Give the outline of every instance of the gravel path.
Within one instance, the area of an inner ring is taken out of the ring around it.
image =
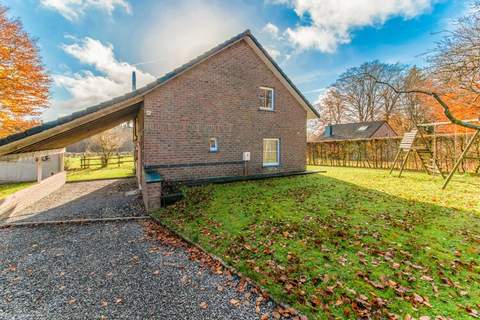
[[[234,288],[238,281],[226,275],[215,274],[198,263],[190,260],[185,249],[147,238],[144,226],[137,222],[113,222],[76,225],[39,226],[32,228],[13,228],[0,230],[0,319],[200,319],[258,319],[259,315],[255,311],[256,294],[248,297],[250,293],[240,292]],[[271,301],[261,305],[261,314],[271,312],[274,306]],[[233,306],[229,299],[237,299],[241,304]]]
[[[236,277],[212,272],[208,267],[191,259],[191,250],[178,240],[171,242],[169,238],[153,236],[151,227],[146,227],[150,222],[116,221],[86,224],[43,225],[32,227],[17,227],[0,229],[0,319],[223,319],[258,319],[263,314],[272,314],[274,303],[269,301],[260,304],[260,310],[256,310],[257,294],[248,290],[238,291],[239,281]],[[141,200],[137,195],[126,196],[125,192],[135,189],[135,182],[131,180],[109,180],[67,184],[59,190],[24,211],[17,221],[40,221],[145,215]]]
[[[62,220],[86,218],[96,218],[145,215],[142,199],[137,195],[130,193],[137,188],[136,183],[134,179],[120,179],[118,180],[102,180],[85,182],[69,183],[65,184],[62,188],[6,220],[0,221],[3,223],[16,222],[58,220]]]

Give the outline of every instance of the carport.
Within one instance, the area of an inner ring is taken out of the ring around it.
[[[12,161],[30,158],[36,159],[37,167],[37,180],[40,181],[42,176],[41,171],[41,157],[62,153],[65,147],[79,141],[114,127],[129,120],[133,120],[134,124],[134,141],[137,142],[137,137],[141,134],[138,130],[138,123],[137,118],[142,108],[143,96],[147,88],[143,88],[136,91],[100,104],[30,129],[20,133],[12,135],[0,140],[0,161]],[[138,155],[139,144],[136,143],[136,155]]]
[[[35,166],[37,185],[30,188],[36,188],[30,192],[26,190],[25,194],[22,198],[8,199],[0,202],[0,213],[7,213],[11,215],[59,189],[66,183],[66,174],[63,167],[63,156],[64,148],[72,144],[128,121],[133,120],[133,138],[135,146],[134,159],[138,183],[142,173],[142,168],[138,166],[141,162],[141,149],[140,138],[143,134],[143,103],[144,95],[150,91],[156,83],[152,84],[132,92],[97,105],[50,122],[45,123],[20,133],[12,135],[0,140],[0,162],[7,163],[9,167],[15,168],[15,164],[26,159],[35,160]],[[42,161],[49,157],[58,157],[60,165],[56,168],[55,173],[46,172],[42,173]],[[4,166],[5,172],[9,169]]]

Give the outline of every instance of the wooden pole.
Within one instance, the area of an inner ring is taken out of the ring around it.
[[[411,148],[410,151],[409,149],[402,163],[400,170],[399,177],[401,177],[403,171],[409,156],[411,152]]]
[[[64,170],[64,163],[65,159],[64,157],[65,153],[61,153],[58,155],[59,163],[59,172],[63,172]]]
[[[397,161],[399,157],[402,150],[400,147],[394,159],[393,164],[390,171],[390,173],[391,175],[395,167]]]
[[[477,130],[470,140],[460,156],[456,162],[453,168],[449,174],[442,187],[442,189],[445,189],[461,163],[471,147],[474,143],[480,133],[480,130]]]

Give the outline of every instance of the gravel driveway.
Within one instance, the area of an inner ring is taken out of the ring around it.
[[[2,223],[17,222],[56,220],[64,220],[86,218],[97,218],[144,215],[144,209],[141,197],[133,193],[137,188],[135,179],[119,179],[117,180],[103,180],[71,183],[67,183],[58,190],[29,207],[16,214],[7,220],[1,221]]]
[[[212,272],[210,268],[192,258],[191,248],[152,235],[152,222],[117,221],[113,222],[82,224],[43,225],[32,227],[14,227],[0,230],[0,319],[220,319],[258,319],[263,314],[272,314],[275,304],[269,300],[260,305],[260,310],[255,310],[258,295],[250,290],[239,290],[237,277],[222,273]],[[83,195],[81,199],[87,199],[85,205],[76,198],[72,200],[77,211],[68,211],[68,202],[63,201],[61,207],[69,212],[62,212],[54,206],[54,212],[61,216],[68,217],[74,212],[93,214],[90,197]],[[102,206],[97,204],[99,216],[106,214]],[[137,197],[129,197],[132,202],[136,201]],[[83,205],[89,210],[79,210]],[[57,194],[57,199],[66,199]],[[131,215],[139,212],[124,212]]]

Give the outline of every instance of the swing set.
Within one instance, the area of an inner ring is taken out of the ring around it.
[[[435,122],[431,123],[417,124],[415,129],[409,132],[405,133],[400,143],[399,148],[391,168],[390,175],[395,168],[396,163],[403,158],[400,168],[399,177],[401,176],[409,157],[416,154],[420,160],[422,167],[428,174],[433,175],[439,174],[445,180],[443,184],[442,189],[446,188],[455,173],[464,160],[470,159],[479,161],[479,164],[475,171],[478,172],[480,168],[480,154],[476,156],[469,155],[470,150],[477,140],[480,140],[480,130],[474,131],[465,148],[457,159],[457,146],[456,142],[458,134],[456,125],[454,125],[454,155],[455,163],[452,169],[447,176],[442,172],[438,161],[437,150],[437,126],[452,125],[452,122]],[[425,135],[427,128],[433,128],[432,145],[430,147]],[[464,120],[464,122],[480,122],[480,119],[472,119],[470,120]],[[465,130],[465,137],[468,135],[466,128]]]

